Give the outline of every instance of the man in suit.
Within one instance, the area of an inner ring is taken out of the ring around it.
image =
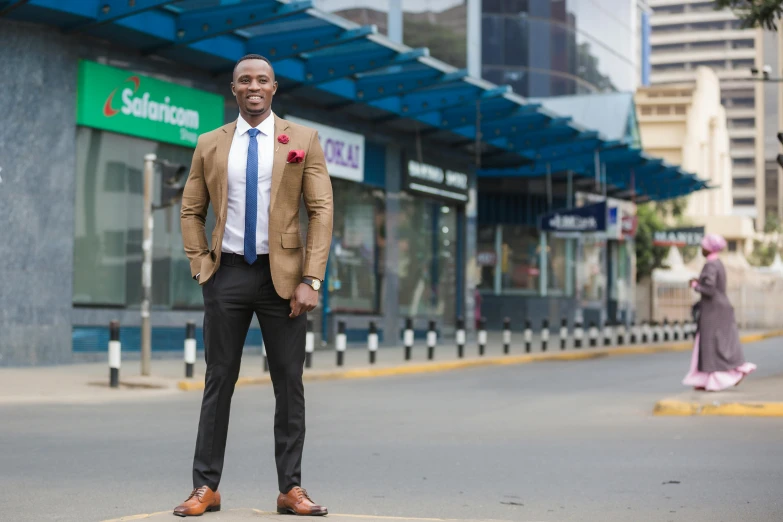
[[[304,515],[327,515],[326,508],[316,505],[301,486],[301,462],[305,430],[305,407],[302,377],[305,355],[306,313],[315,308],[330,249],[333,215],[332,189],[317,131],[279,119],[270,108],[278,86],[271,63],[260,55],[248,55],[236,62],[231,87],[239,108],[238,120],[199,137],[182,199],[181,224],[185,251],[190,261],[192,275],[202,287],[205,308],[204,337],[207,370],[193,468],[193,490],[189,498],[174,510],[175,516],[195,516],[220,509],[220,495],[217,491],[223,466],[231,400],[240,367],[243,346],[254,313],[258,317],[265,345],[276,401],[274,424],[275,454],[280,494],[277,500],[277,512]],[[302,242],[299,226],[299,207],[303,196],[309,219],[306,247]],[[209,246],[206,236],[205,221],[210,202],[216,219]]]

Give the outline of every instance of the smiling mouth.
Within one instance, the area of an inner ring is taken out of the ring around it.
[[[252,95],[247,97],[248,101],[253,102],[260,102],[262,101],[262,97],[257,95]]]

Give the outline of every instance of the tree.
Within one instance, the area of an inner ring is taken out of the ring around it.
[[[733,10],[738,17],[742,20],[744,27],[762,27],[771,30],[777,30],[777,22],[783,15],[783,0],[716,0],[715,5],[717,10],[728,8]]]
[[[659,214],[655,204],[649,203],[637,206],[637,217],[638,223],[635,241],[636,254],[637,260],[637,282],[646,277],[651,276],[653,269],[660,267],[666,255],[666,248],[653,246],[654,232],[666,229],[666,224]]]
[[[755,266],[769,266],[773,261],[778,251],[777,245],[773,242],[765,244],[757,240],[754,243],[754,249],[748,261]]]

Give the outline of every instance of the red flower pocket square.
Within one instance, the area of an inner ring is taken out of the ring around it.
[[[300,163],[304,161],[305,156],[305,152],[302,150],[292,150],[288,152],[287,163]]]

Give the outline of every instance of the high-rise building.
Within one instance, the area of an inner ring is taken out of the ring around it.
[[[637,0],[482,0],[482,72],[484,78],[495,83],[511,85],[518,94],[529,97],[547,97],[611,91],[633,91],[645,78],[646,67],[643,61],[647,47],[645,27],[646,2]]]
[[[695,82],[697,68],[701,66],[712,68],[718,75],[721,85],[721,100],[727,114],[733,177],[732,192],[734,213],[755,218],[757,228],[763,228],[765,218],[771,213],[777,214],[782,209],[778,202],[778,170],[774,160],[777,153],[775,129],[778,124],[778,84],[765,84],[752,75],[751,69],[763,70],[765,63],[777,70],[778,38],[759,29],[743,29],[741,21],[729,10],[715,11],[713,1],[697,0],[650,0],[649,4],[653,10],[651,21],[652,66],[651,83],[655,85]]]

